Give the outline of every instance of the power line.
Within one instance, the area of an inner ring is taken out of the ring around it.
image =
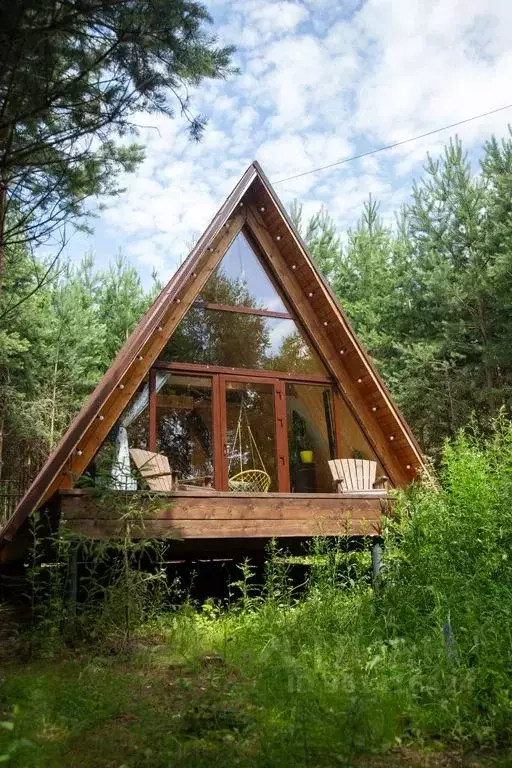
[[[272,182],[274,185],[299,178],[314,173],[347,163],[356,160],[404,145],[446,130],[492,115],[511,108],[512,104],[511,104],[477,115],[476,115],[442,127],[434,129],[425,133],[412,137],[387,145],[362,153],[342,159],[338,161],[306,171]]]

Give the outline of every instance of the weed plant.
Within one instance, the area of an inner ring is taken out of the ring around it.
[[[166,541],[140,538],[144,533],[145,517],[159,506],[158,499],[142,504],[136,495],[102,488],[97,497],[98,508],[108,511],[109,516],[119,526],[116,539],[92,540],[70,533],[63,524],[58,531],[50,530],[45,515],[33,518],[33,545],[27,574],[32,613],[32,624],[29,636],[30,651],[47,654],[57,653],[64,645],[76,645],[94,642],[98,649],[123,650],[130,644],[141,627],[159,616],[168,605],[172,589],[168,583],[164,563]]]

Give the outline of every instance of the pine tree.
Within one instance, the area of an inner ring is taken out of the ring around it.
[[[0,294],[0,316],[4,316],[0,328],[0,480],[6,479],[22,486],[38,467],[46,455],[47,443],[44,438],[46,409],[39,399],[41,372],[47,354],[46,335],[51,319],[49,285],[36,291],[41,275],[41,265],[33,260],[31,256],[22,245],[9,249],[5,273],[5,291]],[[31,297],[21,303],[15,312],[11,314],[10,309],[17,306],[18,302],[27,295]]]
[[[104,351],[106,343],[106,328],[99,313],[96,298],[100,278],[94,273],[93,260],[87,256],[77,268],[69,267],[52,292],[51,301],[51,321],[46,332],[47,355],[42,374],[42,392],[49,402],[48,421],[48,441],[51,449],[71,419],[95,385],[106,368],[104,360]]]
[[[132,170],[143,157],[141,148],[134,144],[116,143],[116,139],[136,132],[133,117],[138,111],[173,115],[176,105],[189,121],[192,137],[199,138],[205,119],[192,115],[187,94],[188,86],[197,86],[203,79],[224,77],[230,70],[231,47],[220,48],[204,30],[211,20],[204,6],[192,0],[82,0],[76,3],[65,0],[13,0],[0,6],[0,285],[6,249],[13,243],[45,241],[66,222],[80,221],[85,213],[84,201],[92,195],[116,193],[118,172]]]
[[[495,255],[487,250],[485,237],[487,189],[485,175],[475,176],[459,141],[455,140],[448,145],[441,160],[428,159],[425,178],[413,188],[413,203],[409,206],[410,233],[415,255],[415,277],[418,288],[412,298],[414,323],[408,331],[411,339],[435,346],[436,353],[432,361],[431,381],[435,383],[435,394],[426,401],[432,405],[434,420],[445,434],[452,434],[467,421],[473,410],[481,420],[496,412],[500,399],[496,392],[498,370],[491,343],[496,316],[492,267]]]
[[[134,267],[128,263],[122,253],[118,253],[114,261],[105,272],[98,274],[95,296],[98,306],[99,316],[105,327],[105,341],[103,359],[104,367],[108,366],[150,304],[150,294],[144,291],[139,277]]]

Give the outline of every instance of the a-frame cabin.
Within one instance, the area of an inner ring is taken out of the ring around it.
[[[69,527],[94,539],[117,535],[118,523],[98,502],[91,486],[104,484],[123,493],[140,493],[142,506],[150,488],[162,499],[157,512],[149,512],[140,536],[175,536],[220,550],[228,541],[263,540],[271,536],[295,538],[323,535],[378,533],[385,497],[368,483],[367,469],[388,478],[391,486],[406,486],[424,467],[421,452],[409,428],[356,336],[331,290],[318,271],[308,251],[258,164],[252,163],[180,268],[145,314],[33,482],[0,535],[4,560],[33,511],[48,505],[61,512]],[[364,473],[361,482],[333,485],[332,459],[349,459],[345,469]]]

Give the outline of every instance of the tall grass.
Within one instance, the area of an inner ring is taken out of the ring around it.
[[[492,437],[485,440],[469,430],[445,448],[440,490],[420,483],[398,496],[395,518],[386,531],[382,587],[376,595],[368,581],[368,552],[340,554],[340,548],[319,542],[305,594],[294,600],[285,577],[276,578],[276,566],[268,566],[271,580],[265,599],[249,601],[250,588],[242,585],[243,601],[224,614],[188,614],[186,630],[177,618],[172,642],[191,648],[213,645],[222,658],[239,669],[250,683],[250,696],[259,713],[259,731],[266,765],[314,765],[359,751],[380,750],[403,743],[425,743],[502,746],[510,743],[512,732],[512,426],[504,420],[497,422]]]
[[[382,751],[397,745],[457,745],[462,749],[478,746],[510,747],[512,736],[512,424],[501,418],[485,439],[470,429],[445,448],[439,488],[419,483],[398,495],[395,513],[385,530],[383,568],[377,592],[372,586],[369,546],[355,551],[348,540],[314,542],[306,584],[296,591],[290,579],[289,560],[273,546],[267,559],[265,585],[257,587],[255,569],[247,562],[240,565],[229,607],[208,600],[201,608],[189,601],[157,617],[145,600],[152,597],[142,573],[137,577],[143,584],[141,617],[151,617],[160,637],[167,637],[169,658],[181,658],[187,669],[195,668],[200,681],[206,668],[223,669],[229,684],[236,685],[235,707],[244,707],[243,722],[249,726],[225,734],[226,694],[200,687],[208,697],[208,718],[222,724],[223,739],[230,737],[239,747],[237,765],[290,766],[349,765],[352,754]],[[106,593],[104,607],[94,607],[98,632],[126,635],[126,592],[134,592],[131,566],[120,570],[119,589]],[[191,732],[174,720],[168,724],[173,739],[185,749]],[[199,708],[197,731],[204,730],[204,706]],[[213,752],[207,760],[189,764],[215,764]],[[28,697],[18,702],[22,708],[32,706]],[[33,737],[32,731],[21,729],[20,736]],[[74,619],[84,628],[83,614]]]

